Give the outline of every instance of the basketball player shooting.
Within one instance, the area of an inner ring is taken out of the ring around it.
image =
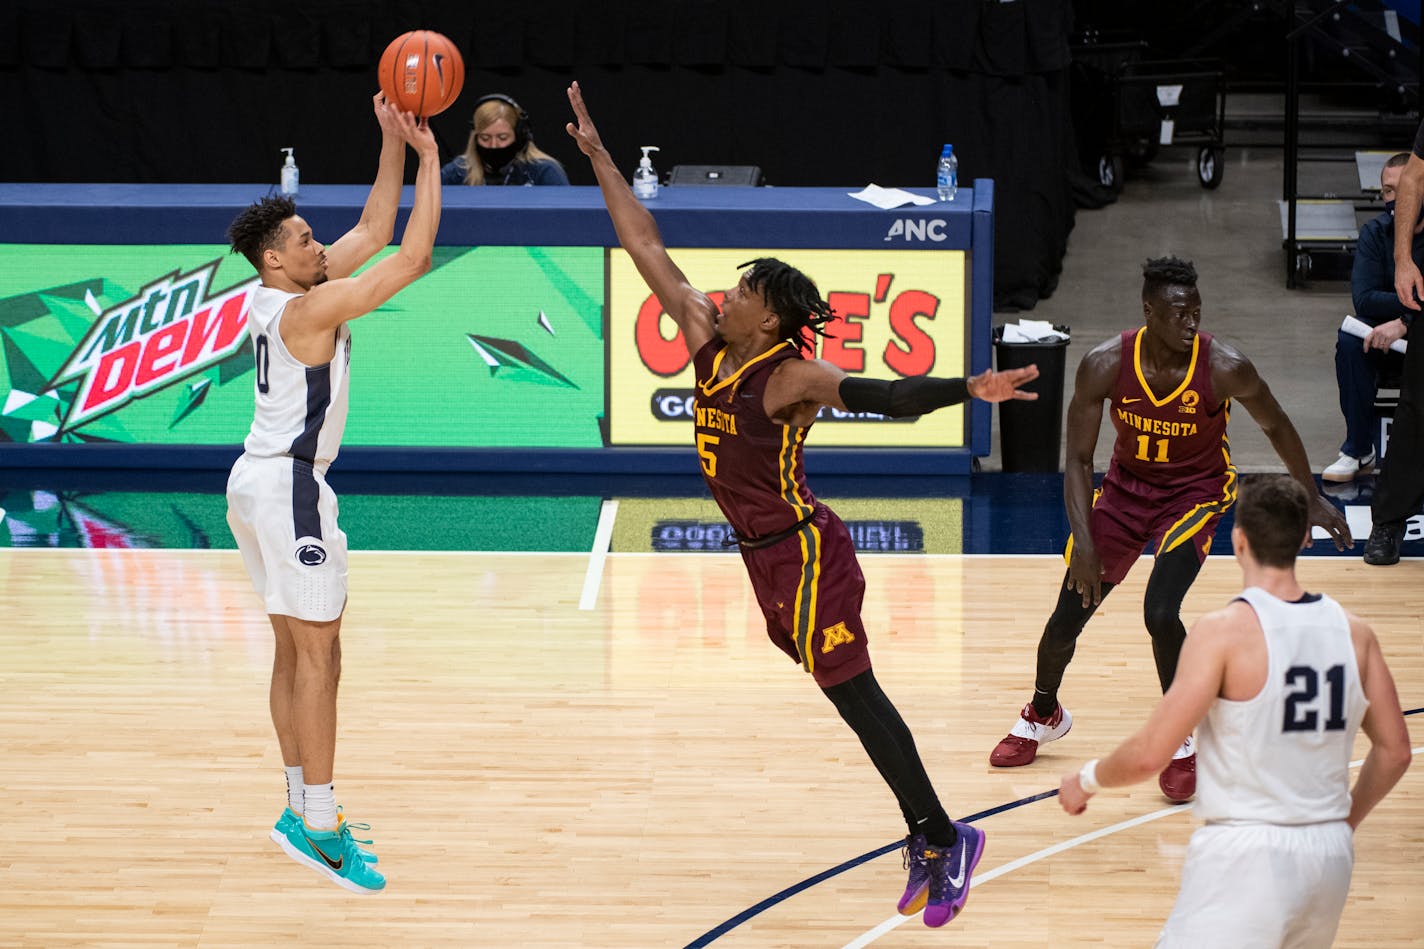
[[[333,783],[337,698],[341,659],[339,633],[347,597],[347,540],[337,523],[337,501],[324,476],[337,454],[347,418],[351,338],[348,322],[371,312],[430,269],[441,204],[438,149],[430,128],[376,95],[373,108],[383,134],[378,173],[358,223],[327,249],[286,197],[268,197],[244,210],[229,227],[230,244],[253,264],[260,277],[248,318],[256,362],[256,398],[253,425],[228,480],[228,521],[258,595],[263,599],[276,640],[269,704],[287,776],[288,805],[269,836],[289,855],[355,893],[384,889],[385,878],[371,866],[375,856],[359,847],[336,805]],[[407,144],[419,155],[414,203],[399,250],[356,276],[352,273],[390,242],[398,209]]]
[[[851,377],[832,364],[803,355],[809,334],[822,334],[833,313],[810,278],[778,259],[752,260],[719,306],[692,285],[667,253],[654,219],[633,194],[605,150],[575,82],[567,92],[577,121],[565,127],[590,159],[620,242],[663,307],[680,329],[696,369],[696,444],[707,486],[733,529],[773,643],[807,671],[854,732],[897,799],[907,826],[905,853],[909,876],[897,909],[906,916],[921,913],[926,926],[943,926],[963,908],[984,844],[984,833],[970,824],[952,821],[936,796],[908,727],[874,678],[860,611],[865,583],[847,527],[806,486],[801,445],[822,406],[897,417],[919,415],[975,397],[992,402],[1036,397],[1017,388],[1038,375],[1036,367],[952,379],[917,376],[891,382]]]

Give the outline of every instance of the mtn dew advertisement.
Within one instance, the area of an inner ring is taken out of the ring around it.
[[[238,445],[252,419],[254,365],[246,318],[256,277],[247,261],[223,245],[121,246],[0,244],[0,443],[102,442],[140,444]],[[436,247],[433,269],[372,313],[352,322],[351,407],[344,446],[494,447],[600,447],[604,392],[604,248],[595,247]]]

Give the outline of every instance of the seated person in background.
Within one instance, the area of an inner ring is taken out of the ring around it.
[[[1372,436],[1374,399],[1382,375],[1398,376],[1404,356],[1388,350],[1389,341],[1378,342],[1375,337],[1386,336],[1396,339],[1403,335],[1403,325],[1399,319],[1406,311],[1394,292],[1394,229],[1393,210],[1398,182],[1409,156],[1406,152],[1389,157],[1381,171],[1381,195],[1387,211],[1368,222],[1361,230],[1352,269],[1352,296],[1357,318],[1375,328],[1392,323],[1400,324],[1364,341],[1342,330],[1338,331],[1335,360],[1341,410],[1346,420],[1347,434],[1337,460],[1322,471],[1322,480],[1329,482],[1350,482],[1359,474],[1371,471],[1376,462]],[[1414,259],[1424,261],[1424,237],[1415,235]]]
[[[491,185],[568,185],[569,181],[561,164],[535,146],[528,114],[510,96],[494,93],[482,97],[476,103],[472,123],[472,129],[465,152],[442,167],[441,180],[443,184]]]

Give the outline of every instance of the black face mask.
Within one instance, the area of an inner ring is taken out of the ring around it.
[[[487,173],[493,173],[502,169],[515,159],[522,147],[517,141],[506,146],[495,148],[487,148],[476,144],[476,150]]]
[[[1393,215],[1397,201],[1391,200],[1384,203],[1385,212]]]

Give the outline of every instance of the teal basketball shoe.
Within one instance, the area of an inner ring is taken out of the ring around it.
[[[269,834],[270,839],[280,846],[284,838],[294,830],[299,830],[303,818],[287,806]],[[373,840],[353,838],[361,851],[362,857],[367,863],[374,864],[379,863],[379,857],[367,848],[373,844]],[[339,809],[339,825],[349,835],[351,827],[363,831],[369,830],[369,825],[364,823],[352,824],[346,822]]]
[[[357,893],[380,892],[386,885],[385,879],[365,858],[365,852],[357,845],[343,817],[339,816],[338,830],[318,830],[311,828],[300,818],[279,843],[283,850],[295,860],[324,874],[339,886]]]

